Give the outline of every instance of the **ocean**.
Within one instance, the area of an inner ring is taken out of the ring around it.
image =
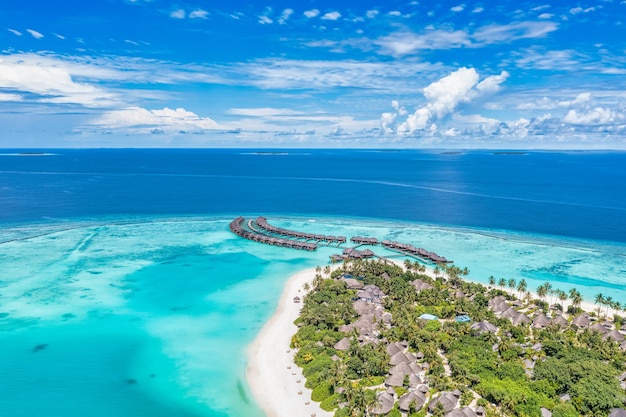
[[[251,397],[245,380],[246,348],[272,314],[286,278],[300,269],[328,264],[328,256],[342,249],[324,247],[314,253],[277,248],[242,240],[227,230],[233,217],[265,215],[270,223],[297,230],[348,236],[363,235],[402,241],[432,250],[471,270],[469,279],[485,283],[490,276],[527,280],[532,291],[545,280],[564,290],[576,287],[588,302],[599,292],[626,303],[626,152],[553,152],[317,150],[123,150],[0,150],[0,416],[190,416],[262,416]]]

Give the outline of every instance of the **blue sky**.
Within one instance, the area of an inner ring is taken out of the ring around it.
[[[145,0],[43,1],[24,0],[3,4],[0,13],[0,147],[396,147],[527,148],[574,149],[626,149],[626,0],[572,2],[522,1],[424,1],[268,1]]]

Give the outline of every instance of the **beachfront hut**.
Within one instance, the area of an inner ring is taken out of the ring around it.
[[[496,326],[486,321],[482,321],[474,323],[470,326],[470,329],[478,331],[480,333],[487,333],[485,332],[497,333],[498,330]]]
[[[552,318],[551,323],[561,328],[564,328],[568,326],[569,324],[567,320],[561,315],[556,315],[556,316]]]
[[[345,337],[342,339],[333,346],[335,350],[345,351],[349,349],[351,342],[350,338],[346,337]]]
[[[394,366],[390,369],[389,374],[394,374],[409,375],[414,373],[418,373],[421,371],[421,367],[417,363],[413,362],[404,362]]]
[[[465,297],[465,295],[463,291],[459,290],[457,290],[454,295],[456,299],[461,299]]]
[[[616,342],[621,342],[625,340],[624,335],[623,335],[618,331],[616,330],[612,330],[606,334],[603,338],[604,339],[610,339]]]
[[[414,410],[419,411],[424,405],[426,401],[426,397],[424,393],[418,390],[414,390],[404,394],[399,398],[398,403],[399,409],[404,412],[408,412],[410,409],[412,404]]]
[[[516,326],[525,325],[531,322],[530,318],[525,314],[523,312],[516,317],[512,319],[511,320],[512,324],[514,324]]]
[[[589,327],[591,323],[587,314],[583,313],[572,320],[572,325],[576,326],[577,328],[582,329]]]
[[[437,408],[437,404],[440,403],[443,407],[445,413],[451,412],[456,406],[458,402],[459,397],[455,396],[452,392],[445,392],[430,401],[428,408],[431,413]]]
[[[463,407],[465,408],[460,408],[452,410],[450,413],[445,414],[445,417],[477,417],[477,415],[475,411],[468,407]]]
[[[294,304],[295,303],[299,303],[301,302],[301,298],[299,296],[295,296],[293,299]]]
[[[595,323],[589,327],[589,329],[600,334],[604,335],[608,333],[608,329],[600,323]]]
[[[417,279],[411,282],[411,283],[414,287],[415,288],[417,293],[418,293],[424,290],[432,289],[433,287],[429,283],[425,282],[420,279]]]
[[[476,408],[476,413],[478,417],[482,417],[486,415],[486,411],[484,407],[480,406]]]
[[[542,313],[538,313],[533,319],[533,327],[535,328],[542,329],[546,327],[549,323],[550,322],[548,318]]]
[[[384,273],[380,276],[386,281],[390,281],[391,279],[390,275],[386,272],[382,272]]]
[[[392,409],[395,402],[395,392],[393,388],[389,388],[389,389],[385,391],[378,394],[376,403],[370,410],[372,414],[379,415],[385,415],[389,413]]]
[[[505,310],[501,312],[500,317],[503,318],[513,319],[520,315],[520,313],[516,310],[514,308],[510,307],[507,305],[508,308]]]
[[[417,362],[415,357],[412,353],[408,352],[406,354],[401,352],[399,352],[394,355],[391,358],[389,363],[392,365],[398,365],[402,363],[413,363]]]
[[[431,314],[425,313],[421,315],[420,314],[419,319],[421,319],[430,321],[434,320],[438,320],[440,319],[436,316]]]
[[[364,285],[361,281],[351,278],[346,278],[344,277],[340,279],[345,282],[347,286],[348,289],[361,289],[365,286]]]
[[[391,343],[387,345],[386,350],[389,355],[392,356],[400,352],[404,352],[409,344],[406,342],[394,342],[396,343]]]
[[[374,305],[367,302],[363,300],[359,299],[359,300],[353,302],[353,307],[356,313],[360,316],[368,314],[373,314],[376,309]]]

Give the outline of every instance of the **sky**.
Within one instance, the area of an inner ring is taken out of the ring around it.
[[[205,0],[22,0],[2,3],[0,17],[0,148],[142,147],[371,148],[619,149],[626,149],[626,0],[579,1],[374,1],[278,0],[217,2]]]

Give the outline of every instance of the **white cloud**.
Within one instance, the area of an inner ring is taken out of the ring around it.
[[[450,10],[454,12],[460,12],[464,10],[466,6],[465,4],[462,4],[458,5],[453,7],[452,6]]]
[[[89,107],[99,107],[106,106],[117,100],[117,96],[91,84],[76,82],[68,70],[61,62],[45,59],[33,58],[30,54],[0,57],[0,88],[30,93],[37,96],[33,101],[49,103],[64,103],[79,104]]]
[[[60,39],[64,40],[65,38],[65,36],[55,33],[52,33],[59,39]]]
[[[531,10],[534,11],[539,11],[544,10],[551,7],[549,6],[551,5],[545,4],[543,5],[537,6],[532,8]]]
[[[293,9],[287,8],[288,9],[284,9],[279,19],[278,20],[279,24],[285,24],[294,12]]]
[[[130,107],[125,109],[109,111],[89,123],[90,126],[96,126],[102,129],[128,129],[137,133],[141,133],[160,132],[165,133],[188,132],[220,129],[219,124],[210,118],[203,118],[194,113],[183,108],[171,109],[166,107],[160,110],[150,110],[139,107]]]
[[[171,17],[177,19],[184,19],[186,16],[186,12],[182,9],[178,9],[173,11],[168,15]]]
[[[380,53],[395,56],[400,56],[410,54],[420,50],[436,50],[466,47],[477,47],[497,43],[509,42],[520,39],[538,38],[558,29],[558,25],[552,22],[536,22],[527,21],[513,23],[506,25],[489,25],[478,28],[473,34],[463,30],[452,31],[427,27],[423,33],[416,33],[405,30],[394,32],[386,36],[377,39],[373,42],[381,47]]]
[[[0,102],[14,102],[21,101],[23,100],[22,96],[18,95],[19,94],[4,93],[0,93]]]
[[[467,103],[482,95],[492,93],[498,90],[500,84],[506,80],[508,73],[504,72],[498,75],[490,76],[479,82],[479,76],[475,69],[462,67],[428,86],[422,90],[423,94],[427,101],[426,105],[419,108],[404,121],[398,124],[395,130],[400,133],[409,133],[426,130],[435,131],[436,127],[433,122],[454,112],[461,103]],[[381,119],[381,126],[385,131],[393,130],[392,125],[401,114],[397,109],[397,104],[392,103],[396,109],[395,113],[385,113]]]
[[[44,37],[44,35],[39,32],[32,29],[27,29],[27,32],[36,39],[40,39]]]
[[[17,36],[22,36],[22,33],[14,29],[6,29],[10,32]]]
[[[397,56],[405,55],[418,50],[432,49],[431,50],[469,46],[471,43],[466,32],[460,30],[456,31],[433,30],[422,34],[417,34],[410,32],[396,32],[375,41],[382,48],[381,53]]]
[[[321,12],[317,9],[312,9],[304,12],[304,16],[308,18],[312,18],[317,17],[320,13]]]
[[[472,13],[482,13],[484,10],[484,8],[482,7],[475,7],[472,11]]]
[[[601,107],[597,107],[587,110],[580,110],[572,109],[564,116],[563,121],[566,123],[580,125],[607,125],[615,123],[615,122],[624,120],[624,113],[612,109]]]
[[[558,24],[551,22],[541,22],[526,21],[513,23],[506,25],[490,25],[482,27],[472,34],[472,39],[484,44],[489,44],[499,42],[508,42],[519,39],[527,39],[544,37],[545,35],[558,29]]]
[[[379,13],[379,11],[374,9],[370,10],[367,10],[366,13],[366,17],[372,19],[376,17]]]
[[[397,17],[403,16],[401,15],[403,14],[399,11],[395,10],[387,13],[388,16]]]
[[[261,24],[272,24],[273,22],[273,20],[266,15],[262,15],[258,16],[259,20],[257,21]]]
[[[195,18],[203,19],[207,19],[209,14],[209,12],[201,9],[198,9],[191,12],[188,17],[191,19],[197,19]]]
[[[329,20],[334,21],[338,20],[341,16],[341,13],[340,13],[336,11],[332,11],[325,14],[320,18],[323,20]]]
[[[549,19],[555,16],[553,15],[555,14],[547,13],[543,13],[539,15],[538,18],[543,19]]]

